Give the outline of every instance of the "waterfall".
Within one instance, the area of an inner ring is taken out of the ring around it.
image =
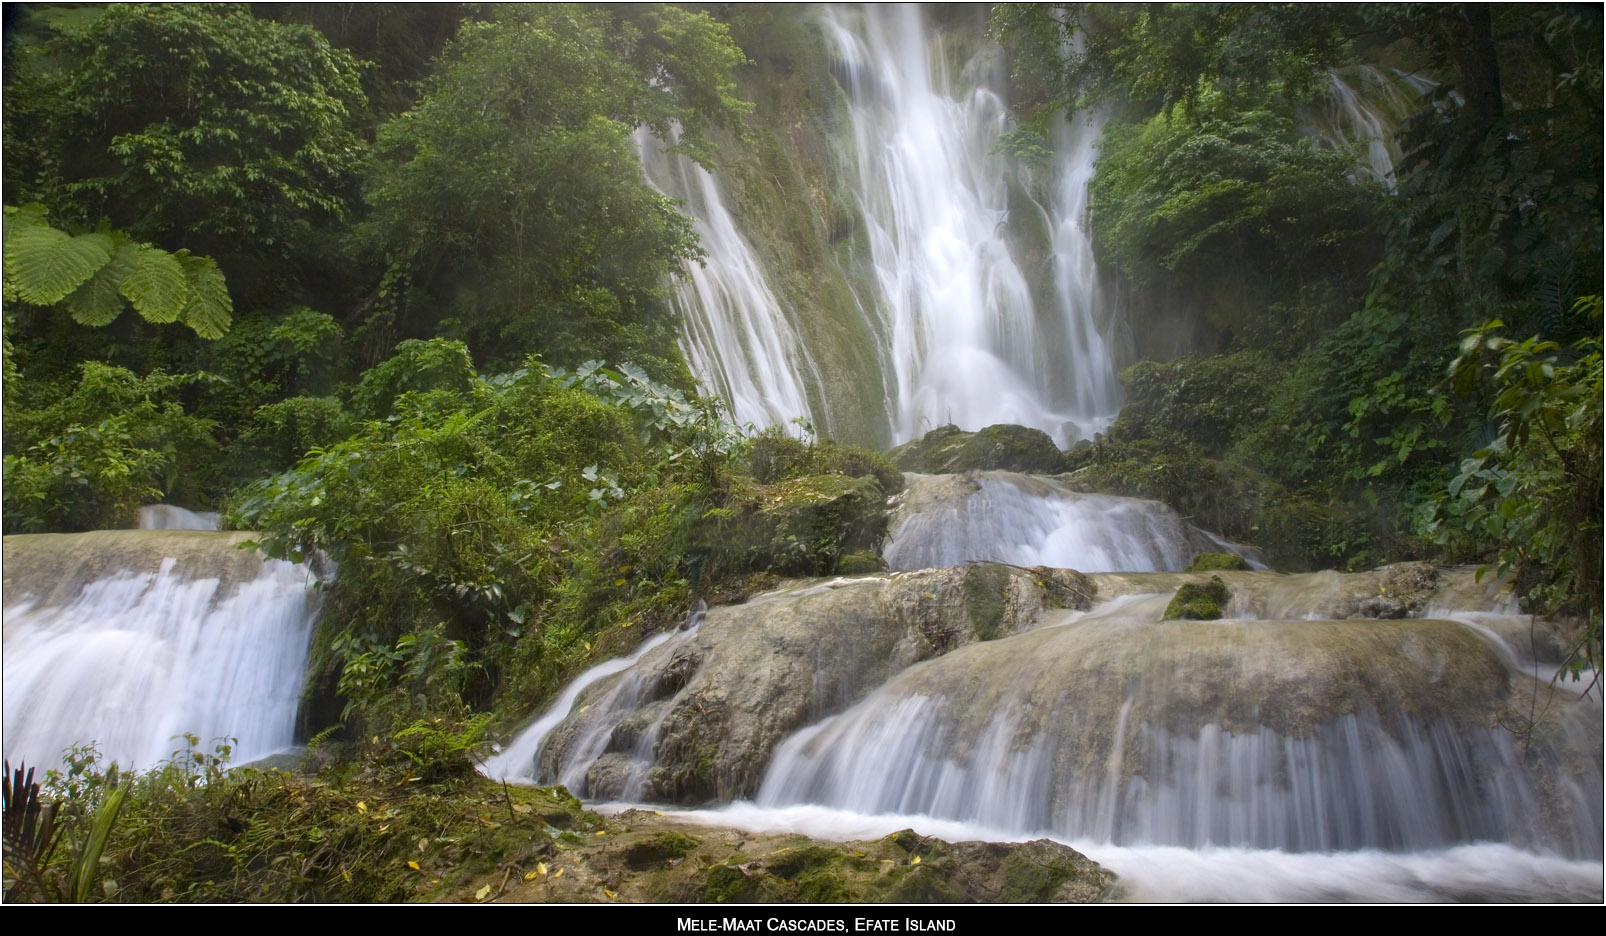
[[[1372,66],[1355,66],[1342,73],[1330,73],[1330,90],[1321,106],[1307,113],[1306,120],[1319,139],[1337,148],[1356,150],[1362,157],[1362,164],[1371,176],[1392,189],[1395,184],[1395,167],[1400,155],[1392,136],[1401,119],[1415,107],[1422,95],[1433,87],[1433,83],[1417,76],[1398,73],[1389,75]]]
[[[1201,552],[1239,553],[1261,568],[1249,551],[1184,522],[1169,506],[1153,501],[1076,492],[1051,478],[997,471],[962,476],[905,474],[907,487],[889,524],[891,535],[883,552],[889,568],[896,570],[954,566],[973,561],[993,561],[1025,566],[1041,565],[1090,572],[1121,571],[1179,571]]]
[[[1413,622],[1409,629],[1366,622],[1159,622],[1165,595],[1141,601],[1114,601],[1062,625],[966,648],[901,672],[855,707],[789,737],[776,753],[756,801],[760,806],[825,805],[863,814],[921,815],[1006,830],[1013,836],[1047,835],[1120,844],[1281,849],[1292,852],[1371,849],[1413,851],[1478,841],[1505,842],[1583,859],[1601,856],[1601,796],[1598,743],[1592,769],[1571,771],[1563,764],[1598,741],[1600,707],[1564,697],[1559,737],[1536,738],[1528,750],[1511,732],[1463,714],[1485,688],[1490,659],[1479,638],[1449,622]],[[1393,657],[1415,654],[1426,640],[1442,665],[1466,668],[1457,676],[1422,674],[1440,683],[1418,700],[1412,685],[1392,685],[1378,673]]]
[[[773,281],[726,203],[717,177],[643,133],[638,137],[649,182],[684,203],[709,254],[704,264],[688,264],[674,295],[685,326],[682,348],[704,387],[729,399],[737,421],[780,426],[802,416],[832,435],[834,407],[879,408],[897,443],[949,422],[971,430],[1009,422],[1043,429],[1062,446],[1108,428],[1120,405],[1115,369],[1099,328],[1106,311],[1083,218],[1100,121],[1061,124],[1054,136],[1053,196],[1046,210],[1023,193],[1013,200],[1034,218],[1011,217],[1011,190],[1023,185],[1009,158],[993,150],[1009,122],[1000,49],[984,41],[965,61],[926,25],[926,12],[913,4],[826,8],[821,15],[835,59],[832,70],[846,95],[853,133],[850,187],[869,248],[866,306],[831,313],[869,318],[862,328],[882,373],[860,385],[882,387],[882,400],[847,400],[846,374],[825,381]],[[1047,254],[1048,273],[1020,259],[1035,250]]]
[[[642,128],[636,138],[649,182],[661,191],[681,201],[694,220],[697,235],[709,258],[704,262],[685,262],[684,277],[675,286],[675,306],[685,328],[681,344],[691,370],[701,378],[706,388],[729,402],[736,423],[786,426],[794,419],[807,419],[829,435],[831,425],[825,408],[811,406],[809,396],[823,393],[821,376],[776,296],[763,267],[726,206],[718,182],[711,173],[686,156],[669,152],[662,142]]]
[[[185,748],[184,734],[194,735],[209,754],[215,739],[233,738],[232,762],[247,763],[292,745],[308,643],[318,604],[304,568],[238,549],[243,533],[106,531],[85,534],[7,537],[4,621],[4,738],[6,758],[49,766],[70,745],[95,743],[104,761],[137,768],[150,767]]]

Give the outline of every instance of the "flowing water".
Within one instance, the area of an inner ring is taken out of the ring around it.
[[[149,767],[186,748],[185,734],[194,735],[208,754],[218,739],[232,739],[232,760],[243,764],[292,745],[307,647],[318,604],[304,568],[237,549],[243,534],[163,530],[10,537],[5,538],[4,651],[4,742],[6,759],[48,766],[68,747],[94,742],[104,761],[127,767]]]

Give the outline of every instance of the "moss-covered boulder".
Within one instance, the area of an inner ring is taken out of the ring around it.
[[[1020,843],[948,842],[906,829],[874,840],[831,842],[791,833],[764,833],[690,825],[678,818],[632,809],[606,820],[607,830],[536,864],[518,865],[523,874],[486,875],[485,899],[506,902],[845,903],[909,903],[1090,902],[1118,897],[1116,875],[1077,851],[1046,839]],[[461,900],[481,891],[460,887]]]
[[[932,430],[923,437],[893,449],[890,455],[903,471],[933,474],[948,474],[976,470],[1002,470],[1026,473],[1055,473],[1065,470],[1064,455],[1044,431],[1016,425],[998,424],[973,432],[967,432],[951,424]]]
[[[1240,555],[1232,553],[1203,553],[1196,556],[1183,571],[1188,572],[1221,571],[1243,571],[1249,568],[1246,560]]]
[[[717,566],[724,571],[768,571],[783,575],[825,575],[837,573],[843,556],[860,554],[850,565],[863,569],[863,553],[876,553],[887,529],[886,495],[875,476],[852,477],[841,474],[824,474],[793,478],[772,484],[750,484],[733,489],[726,507],[709,512],[698,528],[689,553],[706,567]]]
[[[1162,620],[1217,620],[1222,617],[1224,608],[1230,599],[1230,592],[1220,576],[1212,575],[1207,583],[1187,583],[1180,586],[1165,610]]]

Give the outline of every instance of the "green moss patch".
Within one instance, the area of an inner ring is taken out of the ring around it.
[[[1188,583],[1180,586],[1164,612],[1163,620],[1185,619],[1190,620],[1216,620],[1221,618],[1224,607],[1230,599],[1230,593],[1226,585],[1219,576],[1212,575],[1207,583]]]

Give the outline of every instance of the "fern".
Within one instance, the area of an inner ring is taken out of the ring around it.
[[[216,340],[228,331],[232,309],[232,302],[222,273],[215,262],[207,257],[192,256],[181,250],[178,255],[188,286],[188,298],[182,312],[182,320],[203,338]]]
[[[108,262],[65,299],[65,307],[75,320],[82,324],[97,327],[109,324],[121,314],[127,303],[119,290],[122,283],[135,269],[139,247],[121,232],[111,232],[110,237],[114,246]]]
[[[17,229],[5,239],[4,261],[20,298],[35,305],[53,305],[61,301],[110,261],[112,244],[106,235],[97,233],[74,237],[41,223],[29,223],[24,215]]]
[[[176,322],[184,310],[188,298],[189,288],[182,263],[173,255],[154,247],[142,246],[139,250],[134,271],[121,283],[120,292],[130,300],[137,312],[148,321],[159,324]]]
[[[45,208],[32,203],[21,208],[6,206],[3,254],[5,282],[22,301],[35,305],[60,306],[81,324],[97,327],[116,321],[128,301],[145,320],[160,324],[182,321],[203,338],[216,340],[228,332],[233,306],[223,274],[211,258],[191,255],[186,249],[171,253],[151,245],[135,242],[124,232],[113,230],[103,221],[98,231],[74,236],[48,225]]]

